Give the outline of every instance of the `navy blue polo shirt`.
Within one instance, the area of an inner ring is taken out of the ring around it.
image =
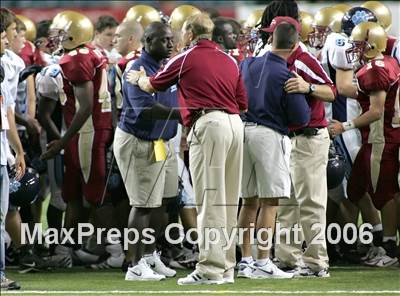
[[[284,84],[289,78],[293,77],[292,73],[288,70],[286,60],[278,56],[271,52],[269,52],[261,57],[246,58],[241,64],[241,73],[246,87],[248,98],[248,111],[243,116],[243,120],[249,122],[253,122],[270,128],[282,134],[288,135],[288,126],[304,126],[310,121],[310,109],[303,94],[287,94],[284,90]]]
[[[178,107],[177,93],[177,89],[175,85],[162,92],[159,92],[152,94],[142,91],[139,87],[127,82],[125,73],[123,77],[123,102],[122,111],[119,124],[118,123],[119,128],[126,132],[134,135],[134,136],[143,140],[154,140],[159,139],[168,140],[172,138],[176,135],[178,122],[177,120],[149,120],[140,115],[145,110],[150,108],[157,102],[169,107]],[[147,76],[152,76],[159,70],[161,65],[154,60],[145,50],[143,50],[140,58],[137,59],[129,70],[139,70],[142,65],[146,72]]]

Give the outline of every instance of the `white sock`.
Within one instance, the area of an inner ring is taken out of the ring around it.
[[[383,227],[381,223],[379,224],[377,224],[373,226],[372,231],[373,232],[382,231],[383,229]]]
[[[396,242],[396,236],[384,236],[382,240],[382,242],[389,242],[387,241],[392,240]]]
[[[268,263],[269,259],[268,256],[267,258],[259,259],[256,260],[256,262],[259,266],[263,266]]]
[[[252,256],[248,256],[250,257],[242,257],[241,261],[243,261],[249,264],[253,262],[253,260]]]

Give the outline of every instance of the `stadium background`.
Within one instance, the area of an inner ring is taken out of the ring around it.
[[[25,1],[16,0],[12,1],[1,1],[1,6],[10,8],[18,14],[26,16],[36,22],[45,19],[52,19],[58,12],[69,9],[80,11],[94,21],[101,15],[105,14],[109,14],[115,17],[118,21],[122,21],[127,11],[131,6],[139,4],[144,4],[152,6],[162,11],[164,14],[169,15],[175,7],[184,4],[191,4],[201,9],[210,8],[214,8],[223,16],[233,17],[239,20],[245,20],[251,12],[257,9],[264,9],[268,1],[91,1],[79,1],[75,0],[69,1]],[[342,1],[297,1],[301,10],[314,14],[321,8],[337,4]],[[400,25],[396,25],[396,21],[400,20],[400,6],[398,1],[384,1],[386,6],[391,10],[393,23],[390,34],[396,36],[400,35]],[[346,1],[353,6],[361,5],[364,1]]]
[[[234,286],[205,288],[201,287],[181,287],[176,285],[176,279],[166,281],[158,283],[131,283],[123,280],[123,274],[119,271],[91,271],[81,267],[65,271],[56,271],[34,274],[20,274],[15,270],[9,270],[9,276],[23,284],[23,289],[16,294],[33,295],[43,294],[50,295],[113,295],[117,294],[134,295],[144,294],[149,295],[157,294],[180,295],[210,295],[216,293],[226,295],[248,295],[252,294],[263,295],[324,295],[391,295],[400,294],[400,272],[398,268],[391,268],[383,270],[358,266],[332,267],[332,278],[323,280],[317,279],[306,279],[271,281],[247,281],[239,278]],[[72,10],[80,11],[95,22],[99,16],[107,14],[115,17],[118,21],[122,21],[128,9],[133,5],[144,4],[152,6],[160,10],[167,15],[178,5],[191,4],[201,9],[214,8],[223,16],[233,17],[239,20],[245,20],[251,12],[257,9],[264,9],[268,1],[83,1],[12,1],[1,1],[1,7],[11,8],[16,14],[24,15],[36,22],[45,19],[52,19],[59,11]],[[391,11],[393,23],[389,35],[400,36],[400,6],[399,1],[384,1]],[[314,14],[321,8],[340,3],[337,1],[298,1],[301,10]],[[353,6],[361,5],[364,1],[346,1]],[[187,272],[179,272],[177,278],[183,276]],[[2,296],[11,292],[1,292]]]

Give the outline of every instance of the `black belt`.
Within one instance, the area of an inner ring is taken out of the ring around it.
[[[191,115],[192,118],[191,123],[191,128],[199,118],[206,114],[213,112],[218,111],[226,113],[227,112],[223,109],[200,109],[193,111]]]
[[[292,138],[296,136],[303,135],[307,137],[315,136],[318,134],[319,130],[325,128],[323,127],[311,128],[307,127],[298,130],[289,132],[288,136],[290,137],[288,138]]]
[[[202,109],[197,111],[195,111],[201,114],[199,115],[203,115],[213,112],[218,111],[226,113],[227,112],[223,109]]]

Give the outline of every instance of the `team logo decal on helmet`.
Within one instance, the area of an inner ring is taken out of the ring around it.
[[[377,18],[374,13],[370,10],[366,8],[362,7],[354,7],[345,13],[343,17],[341,22],[341,26],[342,32],[346,34],[348,36],[350,36],[354,27],[359,24],[365,22],[377,22]]]
[[[354,24],[357,25],[360,23],[368,21],[369,17],[367,13],[364,11],[356,11],[356,12],[352,17],[351,19]]]

